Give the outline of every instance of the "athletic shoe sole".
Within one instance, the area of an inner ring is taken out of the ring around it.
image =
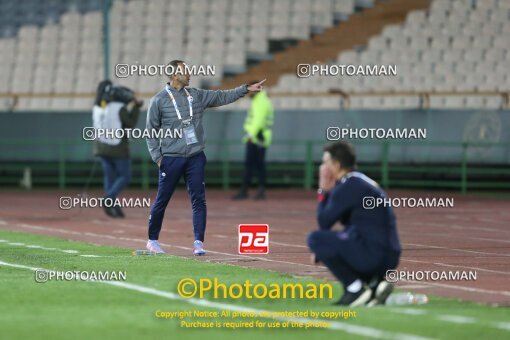
[[[193,245],[193,252],[194,256],[203,256],[207,253],[206,252],[203,248],[203,243],[198,240],[196,240]]]
[[[155,248],[150,246],[146,246],[147,251],[151,252],[155,252],[157,254],[164,254],[166,253],[162,250],[158,250]]]
[[[375,296],[367,305],[368,307],[372,307],[378,305],[384,305],[385,302],[393,290],[393,286],[392,284],[387,282],[388,281],[381,281],[377,287],[376,289]]]
[[[349,305],[351,307],[356,307],[361,305],[365,305],[370,299],[372,295],[372,291],[370,289],[366,289],[360,296]]]

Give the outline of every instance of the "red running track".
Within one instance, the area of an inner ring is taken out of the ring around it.
[[[395,208],[403,251],[399,270],[418,271],[476,271],[476,281],[406,281],[396,283],[403,289],[447,297],[500,305],[510,305],[510,221],[509,200],[441,192],[391,191],[390,197],[454,197],[455,208]],[[315,218],[316,196],[312,191],[292,190],[281,190],[269,191],[267,201],[230,201],[231,192],[207,190],[208,221],[205,246],[209,254],[197,260],[227,263],[241,266],[261,268],[301,275],[332,278],[324,267],[309,264],[310,255],[305,242],[307,234],[316,228]],[[0,192],[0,228],[54,236],[98,244],[128,247],[134,249],[143,249],[147,238],[147,220],[150,208],[133,208],[125,209],[127,217],[123,219],[112,219],[105,216],[101,208],[60,210],[58,205],[60,196],[76,196],[79,192]],[[181,189],[176,192],[168,207],[160,239],[169,254],[190,257],[192,244],[191,208],[186,192]],[[266,255],[239,255],[237,251],[238,240],[237,228],[240,223],[266,223],[270,225],[270,253]],[[155,191],[129,191],[123,196],[155,199]],[[101,197],[100,191],[89,193],[89,197]]]

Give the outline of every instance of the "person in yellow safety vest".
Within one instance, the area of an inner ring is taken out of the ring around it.
[[[261,91],[255,94],[249,94],[251,100],[251,106],[245,119],[244,128],[246,134],[243,140],[246,144],[245,165],[242,186],[240,190],[232,199],[239,200],[248,198],[248,191],[253,173],[257,173],[259,187],[255,199],[260,200],[265,199],[266,171],[265,159],[266,155],[266,151],[272,141],[273,109],[270,99],[265,91]]]

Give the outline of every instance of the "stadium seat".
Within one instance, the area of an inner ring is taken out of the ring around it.
[[[291,1],[287,0],[267,1],[258,1],[256,5],[249,1],[213,0],[204,5],[204,1],[195,1],[185,2],[177,0],[167,1],[155,0],[145,4],[136,0],[113,1],[110,16],[112,65],[121,62],[134,62],[142,56],[138,51],[149,48],[152,52],[160,44],[162,35],[173,45],[171,50],[174,57],[185,57],[200,62],[200,56],[205,52],[196,47],[205,45],[209,40],[222,41],[226,44],[232,37],[241,38],[236,42],[239,51],[230,56],[232,49],[227,47],[228,55],[215,59],[219,67],[230,72],[241,72],[245,70],[247,53],[268,53],[268,39],[308,39],[313,27],[323,29],[332,25],[334,14],[350,15],[354,12],[355,0]],[[20,4],[27,7],[22,12],[26,14],[16,38],[20,51],[31,52],[38,35],[45,42],[57,43],[60,52],[72,56],[87,51],[89,57],[95,56],[96,60],[89,61],[89,65],[101,64],[101,26],[102,20],[101,1],[72,1],[54,0],[47,10],[48,17],[55,18],[57,23],[40,24],[41,28],[26,25],[36,16],[32,5]],[[16,9],[13,2],[9,2],[2,6],[2,17],[6,17],[0,25],[6,36],[11,34],[10,24],[17,26],[18,19],[9,21]],[[172,22],[172,27],[165,30],[164,22]],[[356,6],[367,5],[372,1],[357,2]],[[128,24],[142,21],[142,27]],[[1,60],[8,59],[3,51],[0,55]],[[267,18],[268,28],[260,24]],[[42,49],[43,53],[50,53],[49,49]],[[164,58],[172,57],[166,51]],[[145,41],[145,44],[136,44],[137,41]],[[217,75],[217,81],[221,80],[222,75]],[[73,52],[69,54],[63,46]],[[118,43],[121,41],[129,41],[129,43]],[[178,27],[187,27],[181,31]],[[45,64],[48,58],[43,58]],[[96,84],[90,84],[92,89]],[[157,50],[156,55],[161,58]],[[212,49],[206,51],[213,53]]]
[[[308,39],[312,33],[321,31],[333,25],[336,20],[347,20],[357,9],[375,6],[373,0],[259,0],[255,2],[244,0],[213,0],[209,1],[153,0],[146,3],[136,0],[112,1],[110,17],[110,77],[114,80],[114,66],[119,63],[161,64],[175,58],[182,58],[192,63],[212,63],[218,70],[214,77],[194,77],[191,82],[196,86],[220,84],[225,72],[230,74],[246,71],[249,58],[267,56],[271,40]],[[332,79],[309,78],[306,87],[293,76],[283,76],[272,90],[283,93],[304,91],[323,92],[340,88],[347,91],[510,91],[508,63],[510,27],[509,21],[510,1],[496,0],[460,0],[452,1],[434,0],[428,10],[410,11],[404,23],[385,26],[381,33],[370,38],[365,48],[342,52],[335,61],[344,64],[398,64],[398,77],[372,79],[329,77]],[[7,80],[0,85],[0,92],[32,91],[36,93],[45,93],[43,86],[25,83],[27,79],[37,82],[46,78],[47,91],[85,93],[93,92],[98,81],[103,78],[102,23],[101,1],[53,0],[42,6],[40,1],[5,1],[1,3],[0,24],[0,60],[2,73]],[[152,93],[155,88],[149,76],[122,81],[133,86],[140,92]],[[416,99],[390,97],[378,103],[387,106],[416,106]],[[464,104],[497,106],[496,101],[487,96],[485,100],[466,100]],[[62,106],[67,100],[39,100],[37,105]],[[373,106],[378,100],[361,97],[355,101],[361,106]],[[329,97],[309,99],[312,104],[330,106]],[[451,107],[460,103],[445,97],[434,104]],[[289,99],[281,101],[286,108],[291,104],[309,107],[307,103]],[[83,107],[84,100],[70,101],[72,107]],[[33,104],[29,101],[21,106],[30,108]],[[154,83],[161,79],[152,76]]]
[[[384,28],[380,35],[372,36],[364,50],[342,52],[335,61],[342,64],[369,64],[375,62],[390,64],[398,63],[398,77],[385,79],[371,78],[367,81],[350,78],[346,81],[341,81],[328,88],[341,88],[345,91],[352,92],[381,91],[510,91],[508,80],[510,76],[508,66],[509,47],[510,25],[509,17],[510,1],[473,1],[469,0],[449,1],[435,0],[427,11],[410,11],[403,25],[389,25]],[[496,107],[501,104],[501,100],[496,100],[497,96],[488,96],[483,100],[460,96],[444,97],[432,96],[431,107],[444,108],[480,107]],[[351,101],[351,106],[363,108],[377,106],[392,107],[400,105],[417,106],[416,99],[407,101],[390,97],[379,103],[376,98],[354,97]],[[293,85],[284,75],[276,88],[283,92]],[[313,85],[323,90],[327,83],[309,78]]]

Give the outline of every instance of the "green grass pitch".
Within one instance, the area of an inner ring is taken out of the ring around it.
[[[334,282],[334,299],[288,299],[272,300],[207,298],[208,306],[191,304],[186,300],[174,299],[97,282],[79,281],[50,281],[42,284],[35,281],[34,271],[0,264],[0,339],[147,339],[160,338],[183,339],[248,339],[265,337],[269,339],[323,339],[327,337],[347,339],[372,338],[409,338],[415,337],[449,339],[472,338],[497,339],[508,339],[510,335],[510,309],[429,296],[429,304],[421,306],[356,308],[357,318],[333,320],[338,327],[330,329],[267,328],[268,324],[274,320],[264,318],[246,319],[241,321],[261,321],[266,323],[266,328],[240,329],[191,329],[181,327],[179,319],[160,319],[155,316],[156,311],[222,311],[227,306],[243,307],[269,311],[341,311],[341,307],[330,305],[341,296],[341,287]],[[176,293],[177,283],[181,278],[217,278],[223,283],[243,283],[248,279],[253,283],[324,283],[324,281],[293,277],[285,274],[170,256],[131,256],[132,249],[101,246],[37,235],[0,230],[0,261],[11,264],[63,271],[127,271],[127,283],[168,293]],[[36,245],[52,249],[28,248],[27,245]],[[77,250],[77,253],[65,253],[60,250]],[[92,254],[102,257],[82,257],[83,254]]]

